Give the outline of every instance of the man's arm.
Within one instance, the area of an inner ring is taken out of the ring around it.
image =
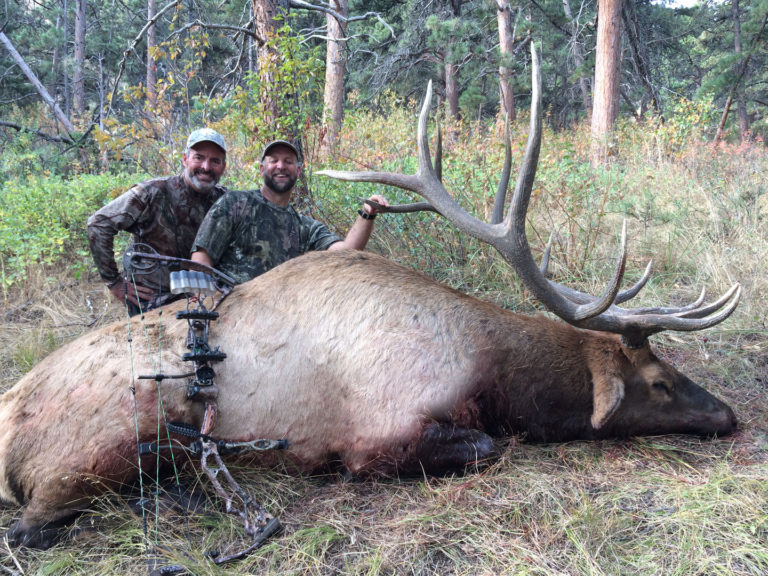
[[[375,209],[368,204],[364,204],[361,212],[367,215],[367,218],[361,214],[359,214],[343,241],[337,242],[329,246],[328,250],[338,250],[347,249],[362,250],[365,248],[374,228],[374,219],[377,213]],[[384,206],[389,206],[387,199],[380,195],[373,195],[369,199],[378,203]]]
[[[124,302],[126,297],[126,286],[119,272],[114,255],[114,238],[119,231],[128,229],[136,223],[146,205],[146,199],[140,187],[134,187],[93,214],[87,221],[87,234],[91,253],[100,275],[117,301]],[[134,291],[132,282],[126,298],[135,304],[139,304],[137,298],[148,299],[152,298],[154,294],[153,290],[137,282]]]
[[[190,260],[212,267],[216,265],[229,245],[234,233],[236,205],[235,197],[238,193],[230,192],[217,200],[205,216],[199,228],[191,249]]]
[[[206,265],[206,266],[213,267],[213,261],[207,251],[199,247],[197,251],[193,252],[190,259],[195,262]]]

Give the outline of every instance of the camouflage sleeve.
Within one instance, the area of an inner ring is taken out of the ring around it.
[[[301,225],[304,230],[302,230],[302,238],[307,238],[307,245],[303,252],[310,251],[320,251],[328,249],[333,244],[343,240],[330,231],[324,224],[305,215],[301,215]]]
[[[193,252],[202,249],[206,251],[211,258],[215,267],[230,243],[235,226],[234,209],[234,193],[229,192],[215,202],[204,218],[199,228],[191,250]]]
[[[150,201],[150,192],[141,185],[137,185],[97,211],[87,220],[87,233],[91,253],[101,278],[108,284],[112,284],[121,278],[115,259],[114,250],[114,238],[119,231],[129,231],[140,219]]]

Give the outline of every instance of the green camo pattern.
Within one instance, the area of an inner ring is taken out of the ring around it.
[[[297,212],[293,206],[282,207],[265,200],[259,190],[245,191],[229,191],[212,207],[201,225],[192,250],[204,249],[212,259],[214,267],[234,278],[237,283],[245,282],[290,259],[309,251],[324,250],[341,239],[320,222]]]

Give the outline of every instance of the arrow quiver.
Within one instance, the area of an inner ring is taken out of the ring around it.
[[[219,347],[211,348],[208,342],[210,323],[218,318],[219,313],[205,308],[205,301],[208,296],[213,297],[216,292],[212,279],[203,272],[182,270],[170,273],[170,286],[172,294],[187,294],[187,309],[177,312],[176,318],[188,321],[186,346],[189,351],[182,356],[182,360],[193,363],[194,378],[187,386],[187,399],[204,402],[205,412],[200,432],[203,435],[211,435],[215,426],[218,390],[215,383],[215,372],[211,364],[226,359],[226,354],[220,351]],[[194,300],[197,304],[193,310],[190,306]]]

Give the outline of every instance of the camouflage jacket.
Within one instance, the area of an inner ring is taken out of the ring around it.
[[[260,190],[246,191],[230,191],[213,206],[201,225],[194,243],[193,250],[204,249],[210,256],[216,268],[231,276],[239,283],[249,280],[290,259],[309,251],[324,250],[341,239],[320,222],[297,212],[293,206],[282,207],[265,200]]]
[[[182,175],[154,179],[138,184],[96,212],[88,219],[87,228],[90,249],[100,275],[106,283],[111,284],[119,280],[121,275],[115,262],[114,247],[114,237],[120,230],[132,233],[134,242],[146,243],[162,255],[184,258],[189,258],[196,233],[205,215],[215,201],[224,195],[226,188],[218,185],[208,194],[200,194],[189,188]],[[158,291],[168,292],[168,274],[166,268],[161,266],[160,273],[152,273],[141,279],[142,283]]]

